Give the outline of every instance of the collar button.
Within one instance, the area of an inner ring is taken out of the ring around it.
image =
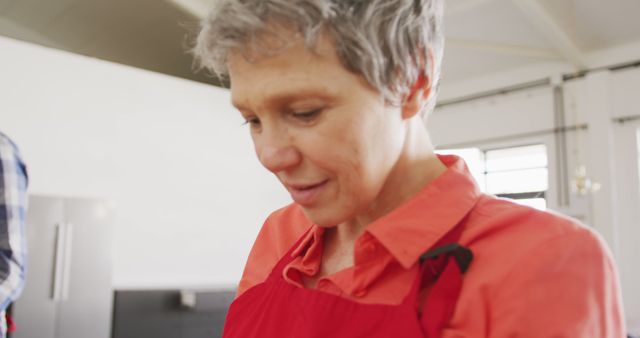
[[[361,298],[367,295],[367,290],[365,289],[361,289],[354,292],[354,296],[358,298]]]

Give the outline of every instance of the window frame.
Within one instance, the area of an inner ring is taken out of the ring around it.
[[[548,188],[544,195],[547,206],[547,210],[557,210],[559,205],[558,196],[558,184],[570,184],[566,182],[559,183],[558,167],[555,144],[555,134],[546,134],[529,137],[523,137],[513,138],[509,140],[502,140],[494,142],[479,142],[467,145],[463,148],[477,148],[484,155],[487,151],[497,150],[542,144],[545,145],[547,153]],[[499,196],[507,197],[506,194],[500,194]],[[486,167],[483,173],[486,176]],[[446,148],[449,149],[461,149],[459,148]],[[569,178],[573,174],[570,171]]]

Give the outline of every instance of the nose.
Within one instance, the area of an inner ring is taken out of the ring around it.
[[[301,160],[301,155],[288,135],[277,132],[271,132],[267,133],[263,130],[262,135],[258,138],[254,139],[257,155],[259,160],[265,168],[274,173],[276,173],[289,170],[299,164]]]

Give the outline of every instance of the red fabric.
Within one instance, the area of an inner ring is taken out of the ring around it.
[[[454,156],[438,156],[449,169],[402,205],[370,224],[354,245],[354,266],[321,277],[314,290],[365,304],[400,305],[409,293],[420,268],[418,258],[457,224],[464,224],[464,232],[458,243],[474,248],[474,262],[464,275],[464,283],[452,319],[442,332],[442,338],[479,337],[511,337],[528,338],[551,337],[565,338],[574,337],[619,338],[626,334],[619,278],[613,257],[603,238],[591,229],[573,220],[552,212],[544,212],[480,193],[463,160]],[[266,281],[277,264],[309,227],[313,227],[294,255],[296,259],[288,265],[291,277],[285,280],[294,286],[302,287],[295,279],[296,275],[315,276],[320,270],[324,245],[321,227],[312,224],[299,205],[291,204],[272,213],[264,223],[253,246],[238,287],[238,299],[245,292]],[[420,296],[424,305],[430,288],[424,288]]]
[[[283,277],[284,268],[294,259],[291,254],[306,236],[306,233],[277,264],[266,281],[253,287],[245,292],[232,303],[226,320],[223,337],[228,338],[276,337],[307,338],[317,337],[346,338],[358,337],[377,338],[399,337],[408,338],[427,337],[431,338],[440,337],[440,332],[450,320],[461,289],[462,281],[462,273],[453,258],[446,254],[435,260],[426,260],[416,277],[409,293],[400,305],[370,304],[359,303],[339,296],[315,290],[302,288],[287,282]],[[418,296],[421,285],[432,286],[420,318],[416,309]],[[461,226],[457,226],[440,240],[435,247],[456,242],[462,232]],[[443,266],[445,271],[435,271]]]
[[[452,318],[462,287],[462,272],[454,257],[448,254],[442,254],[438,257],[433,259],[427,259],[423,264],[421,285],[426,286],[433,285],[428,295],[422,310],[423,315],[421,321],[427,337],[441,337],[441,333],[445,326]],[[445,245],[457,242],[462,235],[463,225],[456,225],[436,246],[436,248]]]
[[[440,156],[440,160],[449,169],[397,208],[369,224],[364,232],[353,244],[353,266],[320,277],[314,289],[362,303],[399,305],[409,292],[419,268],[418,258],[463,219],[467,216],[473,216],[475,205],[488,197],[482,195],[462,160],[452,156]],[[319,272],[324,249],[324,228],[314,224],[306,217],[302,208],[294,203],[272,213],[265,222],[255,241],[238,287],[238,296],[250,288],[265,281],[277,263],[309,227],[314,227],[293,254],[297,257],[285,269],[285,280],[300,287],[293,277],[298,274],[307,277],[315,276]],[[479,226],[484,230],[479,235],[485,237],[484,231],[495,233],[493,224],[484,219],[474,218],[472,222],[465,221],[465,231],[461,244],[474,243],[474,238],[468,236],[476,234]],[[477,244],[492,246],[491,250],[502,250],[500,241],[490,239]],[[495,211],[481,208],[484,214],[492,215]],[[467,328],[472,332],[479,331],[475,325]],[[500,257],[491,257],[491,262],[500,261]],[[472,282],[476,283],[481,280],[473,277]],[[492,270],[489,275],[500,276]],[[479,300],[476,296],[467,299]],[[526,212],[528,221],[531,213]],[[289,271],[293,278],[288,278]],[[535,219],[531,222],[538,225]],[[511,243],[511,239],[504,238]]]
[[[16,326],[14,322],[9,314],[6,314],[5,317],[6,317],[7,331],[8,333],[12,333],[16,331]]]
[[[459,297],[462,284],[462,275],[453,258],[449,257],[448,262],[445,269],[439,277],[439,282],[435,283],[428,296],[423,311],[422,323],[427,337],[440,337],[440,333],[444,327],[449,321],[453,315],[456,303]]]

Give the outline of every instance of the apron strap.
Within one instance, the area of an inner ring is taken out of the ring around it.
[[[467,270],[473,258],[473,253],[467,248],[462,246],[457,243],[463,231],[463,227],[458,225],[448,233],[436,244],[434,249],[427,252],[420,257],[421,269],[420,274],[421,278],[420,289],[428,285],[432,285],[422,309],[421,323],[427,338],[440,338],[442,329],[449,323],[453,315],[462,287],[462,276]]]

